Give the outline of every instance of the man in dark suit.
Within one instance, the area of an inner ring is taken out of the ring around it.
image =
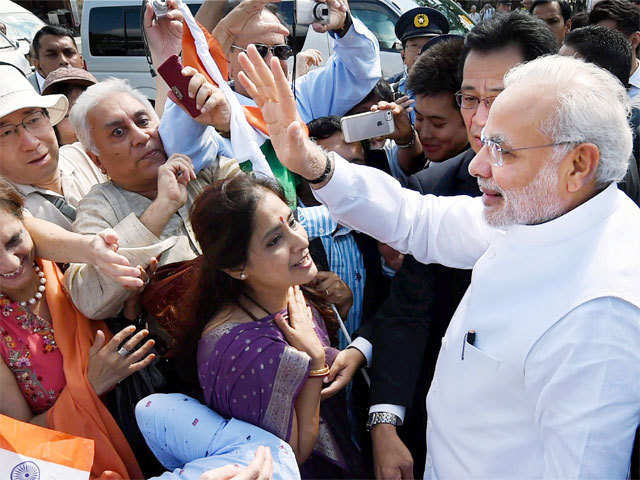
[[[470,281],[470,271],[463,271],[438,265],[423,265],[406,256],[403,266],[392,281],[390,296],[380,309],[374,321],[371,404],[368,425],[371,430],[376,478],[392,479],[422,477],[426,452],[426,416],[425,399],[433,374],[442,336]],[[476,180],[468,174],[468,166],[475,153],[482,148],[481,135],[491,104],[503,87],[503,76],[511,67],[544,54],[555,53],[558,47],[555,39],[544,23],[519,11],[495,18],[475,27],[466,37],[461,59],[462,79],[459,92],[455,95],[466,128],[470,149],[440,164],[431,164],[429,168],[411,177],[409,185],[424,194],[447,195],[480,195]]]

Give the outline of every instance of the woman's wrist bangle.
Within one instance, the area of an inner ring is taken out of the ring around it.
[[[326,162],[325,168],[322,174],[314,179],[306,179],[308,183],[313,184],[317,184],[321,183],[326,180],[327,176],[328,177],[332,170],[332,163],[330,158],[327,154],[326,156],[325,154]]]
[[[321,377],[325,376],[329,373],[330,369],[330,368],[326,363],[323,368],[318,369],[314,370],[310,370],[308,377]]]

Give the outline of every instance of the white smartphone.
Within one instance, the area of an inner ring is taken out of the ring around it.
[[[341,127],[345,142],[350,143],[367,139],[386,136],[396,131],[392,112],[388,110],[379,110],[374,112],[369,112],[343,117],[341,119]]]

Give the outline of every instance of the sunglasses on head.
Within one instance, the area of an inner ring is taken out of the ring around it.
[[[268,56],[270,52],[276,57],[281,60],[286,60],[292,56],[293,52],[292,48],[288,45],[284,44],[280,45],[269,45],[259,44],[255,43],[257,44],[253,44],[261,57],[264,59]],[[231,46],[246,53],[248,51],[241,47],[235,45]]]

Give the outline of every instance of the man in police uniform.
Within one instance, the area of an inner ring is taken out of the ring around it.
[[[400,17],[395,27],[395,31],[396,37],[402,42],[402,56],[405,67],[404,71],[389,79],[395,91],[406,94],[406,88],[405,86],[409,71],[420,53],[424,45],[429,39],[449,32],[449,25],[444,15],[434,9],[425,7],[417,7],[406,12]]]

